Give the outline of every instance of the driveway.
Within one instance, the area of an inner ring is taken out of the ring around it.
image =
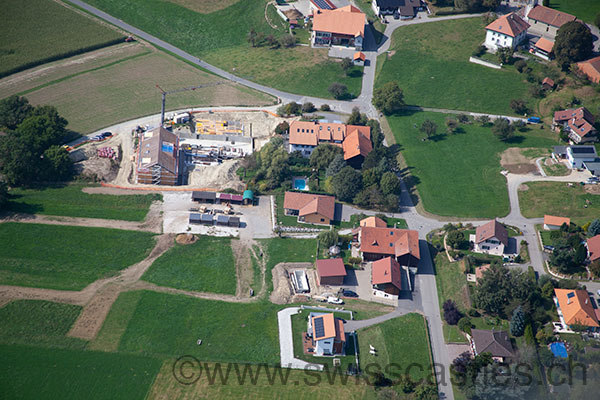
[[[308,369],[323,371],[323,366],[319,364],[312,364],[294,357],[293,336],[291,317],[292,315],[296,315],[300,311],[300,307],[291,307],[279,311],[277,315],[278,317],[279,338],[280,346],[280,356],[281,366],[285,368],[302,369],[306,370]],[[300,340],[300,337],[295,339]]]

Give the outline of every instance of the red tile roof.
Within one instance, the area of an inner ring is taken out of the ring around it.
[[[360,221],[359,224],[362,227],[383,227],[383,228],[387,227],[387,223],[383,220],[377,217],[368,217]]]
[[[549,54],[552,50],[555,43],[542,37],[535,43],[535,47],[544,51]]]
[[[494,220],[476,228],[476,238],[475,242],[480,243],[492,238],[496,238],[503,244],[506,246],[508,245],[508,233],[505,227],[501,223],[496,220]]]
[[[392,257],[387,257],[376,261],[372,263],[372,284],[374,285],[390,283],[399,289],[402,289],[401,284],[401,270],[400,266],[396,260]]]
[[[359,59],[363,61],[365,61],[366,57],[364,53],[360,52],[355,52],[353,58],[353,60],[357,60]]]
[[[300,216],[302,216],[317,213],[326,217],[330,220],[334,218],[335,208],[335,198],[331,196],[294,192],[286,192],[284,198],[284,209],[298,210]]]
[[[567,224],[567,226],[570,225],[570,218],[547,215],[544,215],[544,225],[562,226],[563,222]]]
[[[566,23],[572,21],[576,20],[576,17],[573,15],[558,11],[541,5],[537,5],[528,13],[528,18],[548,24],[556,27],[560,27]]]
[[[569,326],[574,324],[595,327],[600,326],[589,297],[588,293],[584,290],[560,289],[554,289],[555,294],[565,321]]]
[[[600,56],[594,58],[577,63],[580,70],[586,75],[587,75],[590,80],[596,83],[600,83]]]
[[[366,157],[372,150],[372,145],[371,141],[361,134],[358,130],[353,130],[345,139],[342,144],[344,156],[344,160],[348,160],[359,155]]]
[[[587,240],[587,246],[591,262],[600,259],[600,235],[597,235]]]
[[[316,266],[318,273],[319,277],[331,277],[346,276],[346,270],[344,264],[343,259],[339,258],[335,258],[331,259],[322,259],[316,261]]]
[[[360,36],[364,37],[365,15],[357,8],[351,5],[350,5],[334,10],[322,10],[319,12],[315,12],[313,19],[313,31],[328,32],[337,34],[348,35],[354,37]]]
[[[501,17],[489,24],[485,29],[499,32],[512,37],[516,37],[517,36],[527,29],[530,25],[522,19],[515,13],[511,13]]]
[[[543,85],[547,85],[551,87],[554,87],[555,85],[555,83],[551,78],[547,77],[543,79],[542,83]]]
[[[379,254],[392,255],[397,257],[409,254],[420,260],[418,232],[413,230],[389,228],[367,227],[360,227],[360,250],[363,252]]]

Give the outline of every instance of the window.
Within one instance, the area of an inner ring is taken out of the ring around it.
[[[323,222],[325,221],[324,218],[321,218],[320,221]]]
[[[484,246],[486,245],[482,246],[482,250],[489,250],[489,246]]]

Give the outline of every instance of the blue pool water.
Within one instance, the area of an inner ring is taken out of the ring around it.
[[[306,180],[304,179],[295,179],[294,182],[293,187],[294,185],[294,189],[299,190],[306,190]]]
[[[562,342],[555,342],[550,344],[550,349],[554,355],[555,357],[562,358],[567,358],[568,356],[566,347],[564,343]]]

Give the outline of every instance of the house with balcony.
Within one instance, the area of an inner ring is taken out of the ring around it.
[[[505,227],[501,223],[496,220],[494,220],[478,227],[477,227],[475,235],[470,235],[470,240],[474,245],[473,251],[475,252],[501,256],[503,256],[505,250],[508,246],[508,233]]]
[[[316,47],[344,46],[362,50],[365,33],[365,29],[366,15],[353,5],[343,7],[331,10],[329,9],[315,10],[313,17],[313,24],[311,38],[311,43]]]

